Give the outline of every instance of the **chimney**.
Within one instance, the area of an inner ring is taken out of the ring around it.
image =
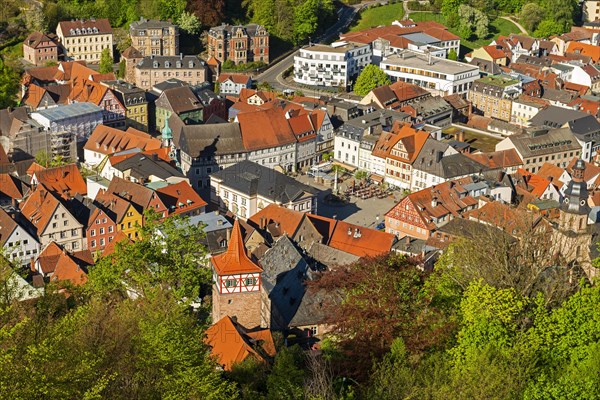
[[[441,161],[443,157],[443,153],[442,151],[438,151],[436,155],[436,163],[442,162]]]
[[[432,207],[437,207],[438,203],[438,201],[437,197],[433,196],[435,197],[432,197],[431,203]]]
[[[465,136],[464,130],[461,130],[458,134],[458,139],[456,139],[460,142],[464,142]]]
[[[263,217],[261,217],[259,223],[259,228],[264,229],[265,225],[265,222]]]
[[[432,65],[433,64],[432,55],[431,51],[428,51],[428,65]]]
[[[180,53],[180,60],[184,59],[183,58],[183,53]]]

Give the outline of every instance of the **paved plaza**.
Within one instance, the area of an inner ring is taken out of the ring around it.
[[[330,187],[318,184],[311,178],[306,175],[300,175],[296,179],[303,183],[307,184],[321,190],[318,196],[317,214],[328,217],[333,217],[351,223],[373,228],[380,222],[383,222],[385,213],[388,211],[400,200],[401,196],[399,192],[394,192],[394,196],[387,197],[383,199],[375,197],[363,200],[352,196],[350,203],[342,206],[336,206],[325,203],[325,197],[334,190]],[[342,182],[339,189],[341,193],[346,186]]]

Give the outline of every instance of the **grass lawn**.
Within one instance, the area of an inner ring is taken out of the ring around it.
[[[351,31],[358,31],[381,25],[390,25],[395,20],[400,20],[404,15],[403,2],[391,4],[383,6],[375,7],[365,10],[360,14],[360,18],[354,23],[350,30]]]
[[[468,40],[464,38],[461,38],[461,57],[475,49],[488,44],[500,35],[508,35],[511,33],[520,33],[519,28],[512,22],[499,18],[498,18],[490,23],[490,34],[487,38],[483,39]],[[440,23],[446,25],[445,19],[440,13],[424,12],[410,12],[410,18],[415,21],[427,21],[432,20]],[[456,30],[450,28],[449,30],[454,33],[457,34]]]

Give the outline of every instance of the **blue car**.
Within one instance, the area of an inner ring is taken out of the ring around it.
[[[386,223],[383,222],[379,223],[376,227],[377,230],[384,230],[385,228],[385,224]]]

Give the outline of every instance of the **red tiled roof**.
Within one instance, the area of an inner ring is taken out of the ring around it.
[[[563,186],[563,182],[559,180],[562,175],[566,170],[556,165],[545,162],[542,166],[537,173],[537,175],[547,180],[557,188],[559,189]]]
[[[264,354],[271,357],[275,356],[275,348],[272,336],[269,330],[265,329],[253,332],[246,332],[244,328],[239,326],[231,320],[230,316],[225,316],[206,330],[206,334],[205,343],[211,347],[211,355],[215,358],[217,363],[222,366],[224,370],[230,371],[234,365],[243,361],[251,356],[262,362],[266,362]],[[261,344],[261,349],[256,349],[251,343],[251,339]]]
[[[36,262],[39,264],[41,271],[44,275],[47,274],[53,273],[64,250],[59,246],[56,242],[52,241],[42,249],[37,258]]]
[[[594,63],[597,63],[600,59],[600,46],[599,46],[577,42],[570,42],[567,47],[565,53],[569,53],[582,54],[591,57]]]
[[[244,147],[248,150],[253,150],[286,145],[295,143],[296,139],[283,111],[278,109],[272,108],[273,109],[262,110],[238,114],[237,118],[240,125]]]
[[[430,230],[438,228],[433,219],[450,215],[457,217],[468,210],[466,209],[478,206],[478,201],[471,196],[467,196],[467,191],[462,186],[473,182],[471,177],[465,177],[460,179],[449,181],[412,193],[407,196],[389,211],[385,214],[387,218],[400,219],[400,215],[404,212],[405,207],[409,202],[420,217],[422,224]],[[436,202],[432,202],[435,196]]]
[[[79,170],[75,164],[68,164],[58,167],[50,168],[35,172],[32,182],[38,182],[43,185],[49,190],[62,197],[68,198],[73,196],[78,193],[82,195],[87,195],[87,186]]]
[[[22,214],[32,223],[36,230],[38,236],[42,234],[55,213],[57,208],[60,204],[58,199],[42,185],[40,184],[32,194],[30,194],[24,202],[20,204]]]
[[[20,200],[24,198],[25,193],[23,193],[23,184],[15,176],[8,174],[0,174],[0,193],[12,199]]]
[[[487,153],[466,153],[465,155],[477,162],[490,168],[493,169],[514,167],[523,165],[523,162],[514,148],[507,150],[496,151]]]
[[[172,184],[156,190],[157,193],[167,208],[170,214],[177,214],[186,213],[192,210],[199,209],[206,206],[208,203],[200,197],[188,183],[184,181],[178,183]]]
[[[213,266],[218,275],[229,275],[247,273],[262,272],[262,269],[249,258],[246,252],[240,228],[239,222],[235,220],[227,251],[221,254],[212,257],[211,260]]]
[[[526,187],[522,186],[519,186],[520,188],[525,190],[537,198],[542,198],[543,194],[547,189],[550,184],[549,180],[538,175],[525,170],[519,167],[516,174],[521,177],[526,183]]]
[[[487,45],[489,46],[484,46],[483,48],[493,60],[505,58],[507,57],[504,51],[500,48],[499,48],[495,45]]]
[[[584,161],[585,167],[583,179],[587,182],[591,180],[600,176],[600,167],[588,162]],[[573,167],[579,158],[574,157],[569,163],[565,169],[571,176],[573,172]]]
[[[125,245],[134,242],[122,231],[118,231],[111,242],[109,242],[102,252],[102,256],[105,257],[114,253],[117,243],[124,243]]]
[[[409,124],[397,122],[393,125],[392,132],[383,132],[374,147],[372,153],[375,156],[382,158],[391,158],[400,160],[411,164],[416,158],[430,135],[427,132],[414,129]],[[401,141],[408,155],[408,159],[401,158],[392,154],[392,149]]]
[[[152,150],[161,148],[161,141],[144,132],[131,128],[125,131],[103,125],[98,125],[93,131],[85,145],[84,149],[107,155],[126,150],[137,148],[141,150]]]
[[[68,281],[72,284],[78,286],[85,284],[88,280],[86,272],[75,262],[71,256],[66,253],[61,253],[51,278],[51,281],[56,282],[61,282]]]
[[[303,213],[273,204],[269,204],[268,206],[254,214],[248,219],[257,226],[262,229],[267,225],[277,221],[280,225],[279,229],[282,233],[292,237],[296,231],[301,222],[303,217]]]
[[[348,223],[344,221],[337,221],[327,245],[331,247],[359,257],[374,257],[389,253],[395,240],[395,236],[391,234],[373,229],[365,228],[361,226]]]
[[[239,74],[227,74],[223,73],[218,77],[218,82],[222,83],[226,81],[226,80],[230,80],[235,83],[238,84],[247,84],[250,79],[251,78],[247,75]]]

